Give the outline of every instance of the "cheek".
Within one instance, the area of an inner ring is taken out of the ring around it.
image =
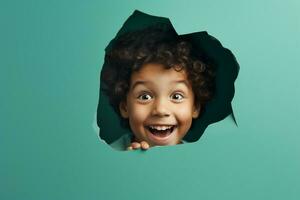
[[[178,136],[182,138],[186,135],[190,128],[192,124],[192,118],[190,114],[191,113],[184,112],[186,113],[182,113],[177,119],[178,124],[179,122]]]
[[[189,107],[184,106],[180,107],[181,106],[177,107],[176,112],[178,114],[176,114],[178,122],[182,124],[180,125],[186,126],[190,126],[190,125],[192,121],[192,109]]]
[[[193,107],[189,104],[181,104],[183,105],[178,105],[174,107],[174,109],[177,114],[181,113],[181,115],[183,115],[187,117],[192,115],[193,109]]]
[[[147,106],[134,104],[130,107],[129,108],[129,118],[130,118],[136,122],[142,122],[146,119],[148,115],[149,109]]]
[[[192,122],[192,118],[190,114],[184,113],[180,113],[182,114],[178,116],[178,120],[181,125],[184,126],[190,126],[191,122]]]

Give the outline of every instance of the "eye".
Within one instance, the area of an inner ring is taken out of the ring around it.
[[[184,96],[182,94],[178,93],[174,93],[173,95],[172,93],[171,99],[177,102],[181,102],[184,98]]]
[[[138,99],[142,101],[148,101],[153,98],[152,97],[150,94],[149,94],[142,94],[138,96]]]

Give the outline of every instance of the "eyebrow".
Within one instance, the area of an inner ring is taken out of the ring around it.
[[[131,88],[132,90],[139,85],[146,85],[150,83],[150,81],[136,81],[132,86]],[[177,80],[175,81],[170,82],[172,83],[183,84],[187,86],[188,88],[189,84],[187,80]]]

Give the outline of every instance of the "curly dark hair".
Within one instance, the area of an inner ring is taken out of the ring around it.
[[[163,26],[157,25],[158,26],[145,28],[140,30],[129,32],[116,37],[110,44],[106,50],[105,60],[101,74],[101,90],[108,96],[110,104],[121,119],[121,125],[128,128],[128,120],[121,117],[119,109],[119,104],[125,100],[130,87],[130,82],[131,74],[139,69],[146,64],[152,63],[161,64],[167,69],[174,68],[176,71],[185,70],[195,96],[195,105],[204,107],[206,103],[212,99],[215,91],[215,71],[214,67],[204,55],[202,55],[201,51],[193,46],[191,42],[182,40],[173,29],[167,29]]]

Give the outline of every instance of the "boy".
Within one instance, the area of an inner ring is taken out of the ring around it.
[[[108,97],[111,104],[121,120],[121,124],[132,131],[132,136],[125,135],[111,145],[117,149],[124,150],[141,149],[145,150],[151,147],[156,146],[174,145],[183,143],[183,138],[188,132],[192,125],[193,119],[199,117],[204,108],[206,103],[212,99],[215,89],[214,68],[208,64],[200,51],[193,47],[189,41],[182,40],[173,29],[168,28],[163,25],[158,25],[128,33],[122,35],[115,40],[105,56],[106,67],[102,69],[101,78],[104,84],[100,86]]]

